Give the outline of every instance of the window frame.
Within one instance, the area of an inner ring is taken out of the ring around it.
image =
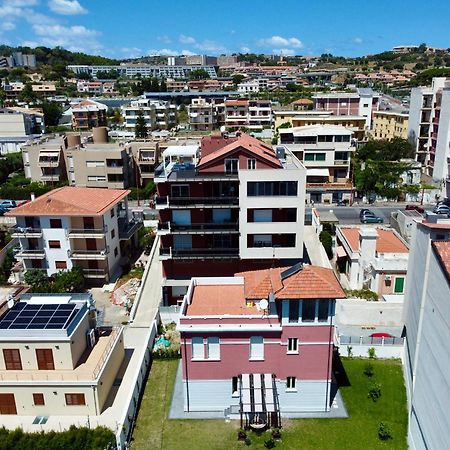
[[[299,354],[298,338],[296,337],[290,337],[288,338],[287,347],[287,354]]]
[[[57,260],[59,261],[55,261],[55,269],[62,270],[68,269],[67,268],[67,261],[63,260]]]
[[[302,323],[314,323],[316,320],[316,301],[315,299],[311,299],[305,300],[303,299],[301,303],[301,319]],[[312,304],[313,306],[312,310],[314,311],[314,315],[312,319],[308,318],[310,319],[305,320],[304,315],[304,305],[306,304]]]
[[[403,276],[397,276],[399,277],[395,277],[394,281],[393,292],[395,294],[404,294],[405,290],[405,277]],[[400,281],[401,279],[402,287],[401,291],[397,291],[396,287],[397,285],[397,281]]]
[[[262,336],[251,336],[249,342],[249,360],[252,361],[264,361],[264,337]],[[261,355],[257,354],[254,353],[261,353]],[[254,342],[254,341],[258,340],[258,342]],[[259,348],[261,351],[257,351]]]
[[[33,405],[36,406],[45,406],[45,398],[43,393],[32,393],[33,399]]]
[[[231,394],[233,398],[240,397],[239,388],[239,377],[237,376],[233,377],[232,378],[232,394]],[[235,390],[234,387],[236,387],[237,388]],[[235,385],[236,383],[236,386]]]
[[[286,379],[286,392],[297,392],[297,383],[296,385],[297,378],[294,376],[288,376]]]
[[[23,370],[23,366],[22,365],[20,349],[16,348],[5,348],[2,350],[5,367],[5,370]],[[16,355],[16,358],[12,357],[13,354]],[[11,355],[7,357],[6,357],[5,354]]]
[[[250,170],[256,170],[256,159],[254,158],[250,158],[248,159],[247,160],[247,169]]]
[[[83,393],[65,393],[65,402],[66,406],[84,406],[86,405],[86,401],[85,394]],[[82,399],[82,401],[78,400]]]
[[[195,336],[191,338],[191,360],[194,360],[201,361],[205,360],[205,351],[204,338],[202,337]],[[202,355],[197,357],[195,349],[197,345],[202,350],[198,352]]]
[[[50,240],[49,239],[48,244],[49,249],[60,249],[61,247],[61,241],[59,240]]]
[[[58,218],[50,218],[49,220],[49,224],[51,229],[61,229],[62,227],[62,219]],[[55,223],[59,225],[57,226],[55,226]]]
[[[237,175],[239,170],[239,159],[237,158],[225,158],[224,161],[224,173],[227,175]],[[230,163],[230,170],[227,169],[227,163]],[[236,167],[233,166],[235,165]]]
[[[220,338],[216,336],[211,336],[206,339],[206,359],[211,360],[220,361]],[[215,344],[217,347],[217,355],[211,356],[211,349]],[[212,341],[216,341],[217,342],[212,342]]]

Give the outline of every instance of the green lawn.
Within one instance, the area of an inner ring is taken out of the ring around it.
[[[406,430],[407,424],[406,397],[402,373],[401,362],[394,360],[373,360],[374,376],[370,379],[362,373],[369,360],[344,358],[343,363],[351,386],[340,388],[349,414],[348,419],[304,419],[283,421],[282,440],[276,444],[276,449],[327,450],[339,450],[406,449]],[[131,448],[135,450],[146,450],[150,449],[173,450],[183,449],[196,450],[264,449],[263,441],[269,438],[268,434],[258,435],[248,432],[253,444],[249,447],[237,440],[238,420],[227,423],[223,420],[167,420],[171,396],[178,361],[167,361],[155,360],[153,364],[138,417]],[[388,423],[392,431],[393,439],[386,442],[379,441],[377,434],[378,425],[381,420]],[[374,380],[381,385],[381,396],[376,403],[367,397],[368,387]]]

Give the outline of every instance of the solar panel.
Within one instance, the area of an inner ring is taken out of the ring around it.
[[[287,269],[280,274],[281,280],[283,280],[293,275],[303,269],[303,263],[300,262]]]

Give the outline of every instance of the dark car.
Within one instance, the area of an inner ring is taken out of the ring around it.
[[[411,204],[407,205],[406,204],[405,210],[414,210],[422,214],[425,212],[424,208],[420,207],[422,206]]]

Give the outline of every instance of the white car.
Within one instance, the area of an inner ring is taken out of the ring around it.
[[[444,204],[439,204],[441,205],[437,205],[433,210],[433,213],[438,214],[449,214],[450,210],[450,207]]]

